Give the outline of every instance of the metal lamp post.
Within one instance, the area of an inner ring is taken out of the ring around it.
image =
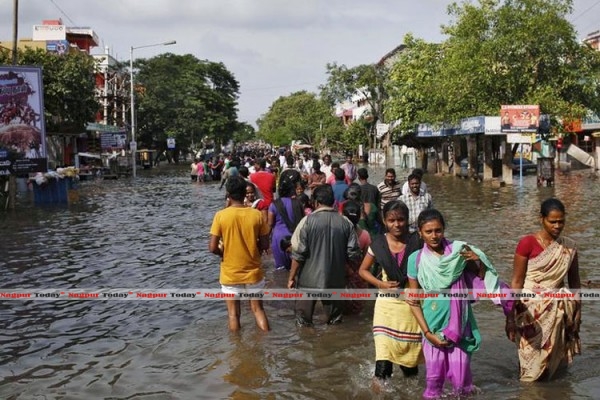
[[[172,45],[176,44],[176,40],[147,45],[139,46],[130,46],[130,91],[131,113],[131,136],[130,149],[132,153],[132,175],[135,179],[136,175],[136,153],[137,149],[136,138],[136,128],[135,105],[134,84],[133,61],[133,51],[137,49],[149,47],[162,46]]]

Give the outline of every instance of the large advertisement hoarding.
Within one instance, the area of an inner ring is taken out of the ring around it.
[[[501,124],[501,131],[504,133],[536,133],[539,126],[540,110],[539,105],[502,105],[500,110]]]
[[[41,68],[35,67],[7,66],[0,66],[0,150],[0,159],[2,167],[0,173],[5,175],[9,173],[22,174],[34,172],[47,172],[46,136],[44,118],[42,75]]]
[[[34,25],[33,30],[32,41],[60,41],[66,39],[66,28],[64,25],[48,24],[41,25]]]

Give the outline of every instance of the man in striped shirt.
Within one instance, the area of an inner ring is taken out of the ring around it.
[[[396,171],[392,168],[388,168],[386,171],[384,181],[377,185],[377,188],[380,194],[380,208],[383,209],[383,206],[388,202],[392,200],[397,200],[401,193],[401,189],[402,185],[396,181]]]

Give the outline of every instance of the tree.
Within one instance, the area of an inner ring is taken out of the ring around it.
[[[256,136],[256,132],[255,128],[251,125],[245,122],[237,123],[237,127],[233,135],[232,140],[236,143],[240,143],[253,140]]]
[[[447,118],[457,119],[458,113],[467,111],[472,115],[498,113],[500,104],[540,104],[542,112],[555,115],[584,116],[587,107],[598,111],[598,84],[597,77],[600,57],[587,46],[578,42],[574,27],[566,18],[573,11],[572,0],[516,0],[504,2],[488,0],[481,0],[478,8],[468,4],[450,6],[449,12],[457,21],[443,28],[443,32],[449,35],[444,67],[444,78],[458,76],[462,77],[447,83],[446,89],[451,90],[462,87],[465,94],[471,96],[471,100],[459,99],[457,95],[452,99]]]
[[[326,65],[328,77],[327,84],[320,86],[321,93],[321,97],[327,101],[332,106],[342,103],[358,95],[369,106],[371,115],[375,124],[377,121],[384,122],[384,102],[387,97],[384,83],[387,79],[388,72],[384,65],[372,64],[369,65],[365,64],[350,68],[343,65],[338,65],[334,62]]]
[[[46,130],[50,132],[69,133],[79,133],[84,131],[87,123],[93,121],[100,105],[95,97],[95,66],[93,58],[83,52],[71,52],[61,55],[54,53],[50,53],[42,49],[34,49],[28,48],[18,53],[18,65],[38,66],[42,68],[42,77],[44,89],[44,111]],[[6,51],[0,54],[0,64],[10,63],[10,53]]]
[[[386,102],[386,115],[388,120],[397,120],[401,122],[394,128],[400,132],[414,132],[418,123],[429,121],[436,112],[439,102],[443,100],[443,96],[438,94],[439,87],[438,78],[443,47],[441,45],[428,43],[409,34],[404,39],[405,47],[398,60],[390,70],[389,80],[386,84],[389,98]]]
[[[154,145],[161,150],[165,148],[167,136],[176,138],[178,149],[188,152],[192,143],[209,141],[219,146],[226,144],[233,136],[239,126],[237,119],[237,100],[239,92],[239,84],[233,75],[223,64],[199,59],[190,54],[181,56],[167,53],[150,59],[137,59],[135,65],[138,69],[135,79],[137,100],[137,120],[140,134],[139,139],[144,145]]]
[[[403,118],[403,125],[409,126],[421,122],[457,124],[462,118],[478,115],[498,115],[501,104],[539,104],[543,113],[560,116],[579,117],[585,114],[586,109],[600,111],[600,86],[599,82],[600,54],[577,41],[574,28],[565,17],[572,11],[572,0],[480,0],[478,4],[467,2],[453,4],[447,9],[453,21],[441,29],[448,38],[440,45],[432,45],[406,37],[407,49],[393,68],[391,76],[392,95],[389,101],[389,119]]]
[[[343,126],[340,120],[334,116],[328,103],[318,98],[315,94],[304,91],[300,91],[285,97],[281,97],[274,102],[266,113],[257,121],[259,128],[259,137],[277,146],[288,145],[294,140],[300,140],[307,144],[320,148],[325,139],[329,141],[338,141],[343,130]]]
[[[357,120],[351,122],[343,132],[340,139],[341,150],[350,151],[356,150],[361,145],[368,144],[370,139],[373,125],[372,120],[368,120],[362,117]]]
[[[365,112],[355,121],[348,126],[348,131],[341,136],[341,145],[346,150],[356,149],[359,144],[367,144],[374,139],[376,123],[386,121],[385,105],[388,97],[387,84],[389,71],[384,62],[374,64],[365,64],[350,68],[336,63],[326,64],[328,79],[326,84],[320,86],[321,95],[332,107],[358,98],[359,107],[365,105]]]

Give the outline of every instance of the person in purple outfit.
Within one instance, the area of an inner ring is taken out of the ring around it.
[[[480,348],[481,336],[471,306],[471,301],[463,296],[473,289],[484,290],[488,293],[499,293],[504,290],[508,290],[509,286],[499,280],[497,272],[485,254],[479,249],[464,242],[447,240],[444,235],[445,223],[442,214],[434,209],[427,209],[420,213],[417,221],[419,234],[425,243],[423,248],[412,253],[409,258],[407,268],[410,289],[421,289],[426,293],[450,292],[451,297],[437,296],[427,297],[422,301],[407,301],[423,333],[423,352],[426,368],[426,389],[422,396],[427,399],[436,399],[443,395],[444,384],[447,380],[452,384],[455,394],[459,396],[472,394],[475,390],[470,365],[472,353]],[[496,304],[502,306],[506,315],[513,309],[512,301],[494,300]]]
[[[285,178],[280,180],[278,191],[279,197],[270,204],[268,211],[268,225],[272,228],[271,247],[275,263],[275,269],[280,270],[284,269],[289,270],[291,267],[291,258],[288,252],[281,248],[281,242],[285,239],[290,239],[298,223],[304,215],[304,211],[300,202],[294,198],[296,195],[296,184],[291,180]]]

